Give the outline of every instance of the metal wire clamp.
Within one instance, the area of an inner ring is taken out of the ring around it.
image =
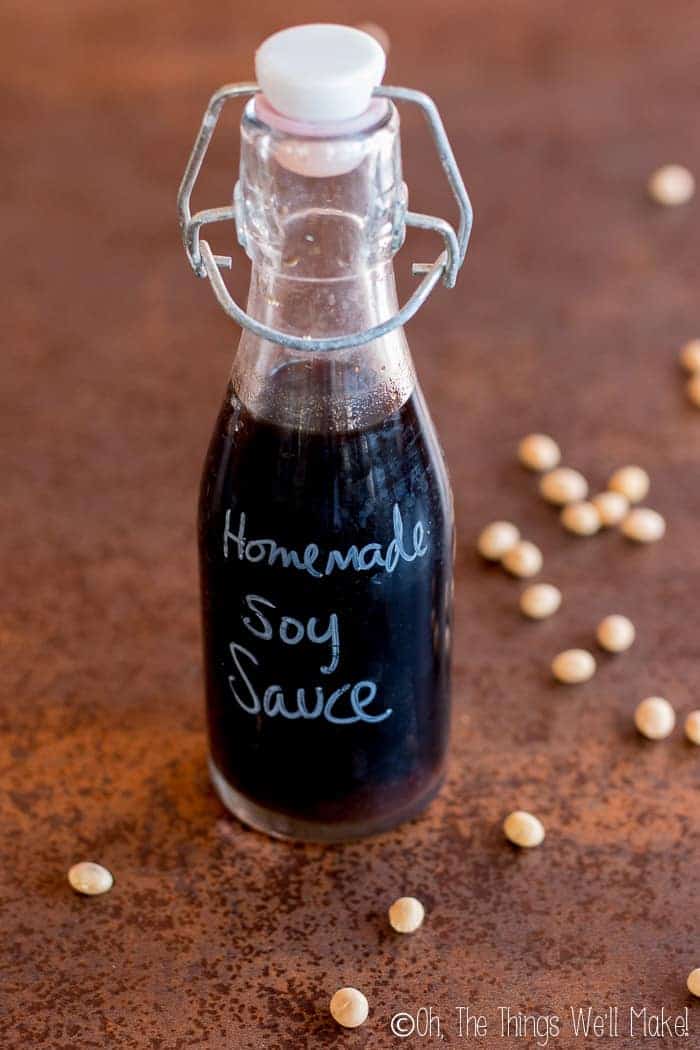
[[[332,351],[358,347],[381,337],[410,320],[426,300],[441,278],[447,288],[453,288],[466,254],[473,222],[472,206],[437,107],[431,98],[422,92],[400,87],[379,86],[373,95],[417,105],[425,116],[434,139],[441,164],[458,205],[460,217],[457,233],[448,222],[438,217],[407,211],[404,217],[405,226],[437,232],[443,239],[444,249],[432,264],[412,264],[413,275],[424,274],[423,279],[404,305],[394,315],[383,322],[362,331],[335,337],[317,338],[289,334],[259,322],[238,305],[230,294],[221,274],[221,268],[232,268],[232,257],[214,255],[208,242],[201,238],[201,228],[207,224],[237,219],[237,194],[230,206],[206,209],[191,215],[190,198],[224,104],[231,99],[255,95],[260,89],[253,83],[223,85],[213,94],[206,110],[180,185],[177,201],[180,224],[185,250],[191,266],[198,277],[208,277],[217,300],[223,309],[237,324],[250,330],[261,338],[295,350],[312,351]]]

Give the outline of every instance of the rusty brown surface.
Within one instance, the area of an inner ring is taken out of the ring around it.
[[[457,1046],[455,1007],[467,1004],[490,1019],[481,1047],[532,1046],[534,1041],[498,1038],[498,1007],[564,1015],[564,1031],[549,1046],[577,1050],[566,1020],[569,1005],[690,1009],[691,1037],[652,1044],[700,1047],[700,1006],[685,994],[685,975],[700,962],[698,870],[700,755],[681,736],[647,745],[630,728],[633,706],[648,693],[666,694],[681,714],[698,705],[700,552],[700,416],[686,404],[674,354],[679,342],[698,333],[698,204],[665,212],[645,200],[649,170],[672,160],[700,169],[698,67],[700,12],[694,4],[509,2],[365,3],[352,17],[376,19],[392,36],[389,81],[418,85],[437,97],[474,198],[478,218],[470,260],[454,293],[439,292],[408,331],[453,474],[458,522],[455,730],[449,785],[424,819],[367,843],[328,849],[280,844],[245,830],[225,815],[206,782],[193,514],[199,470],[236,336],[205,285],[191,277],[178,243],[173,197],[205,100],[218,83],[249,77],[255,43],[286,21],[349,17],[346,4],[301,2],[284,14],[269,0],[250,6],[175,0],[71,0],[66,4],[8,1],[1,16],[3,289],[2,530],[2,965],[3,1047],[292,1050],[330,1046],[382,1048],[432,1045],[428,1039],[395,1040],[388,1027],[393,1013],[431,1005],[443,1016],[444,1045]],[[651,549],[631,549],[616,533],[585,541],[566,536],[513,457],[517,438],[531,429],[549,430],[596,487],[621,462],[641,462],[654,477],[650,502],[668,518],[667,539]],[[546,573],[565,593],[565,606],[550,623],[524,624],[516,611],[519,584],[479,564],[471,550],[478,527],[498,515],[514,518],[545,551]],[[590,644],[597,619],[614,610],[633,615],[639,640],[629,655],[601,659],[599,675],[585,687],[554,687],[547,662],[562,647]],[[406,117],[403,148],[415,208],[448,208],[420,121]],[[521,855],[502,842],[500,820],[514,806],[536,809],[549,831],[543,849]],[[362,987],[372,1004],[369,1022],[355,1034],[338,1031],[327,1015],[327,999],[343,983]],[[236,172],[235,119],[215,150],[198,204],[225,202]],[[64,873],[81,858],[99,859],[116,874],[116,887],[104,898],[82,899],[70,892]],[[384,909],[401,892],[423,898],[429,919],[413,939],[391,935]],[[402,275],[422,251],[406,248],[397,264]],[[233,288],[244,291],[247,269],[239,255]],[[622,1033],[609,1047],[641,1045]]]

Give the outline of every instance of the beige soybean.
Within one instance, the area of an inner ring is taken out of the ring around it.
[[[545,830],[541,821],[534,815],[526,811],[513,811],[504,819],[503,830],[506,838],[515,845],[525,848],[532,848],[541,844],[545,836]]]
[[[691,374],[700,371],[700,338],[688,340],[681,348],[679,354],[680,363],[685,370]]]
[[[71,886],[75,891],[85,895],[98,895],[108,892],[114,884],[114,878],[110,871],[101,865],[93,862],[84,861],[73,865],[68,872],[68,880]]]
[[[636,708],[634,719],[636,727],[641,734],[652,741],[667,738],[674,728],[676,719],[674,709],[666,699],[661,697],[650,697],[643,700]]]
[[[368,1001],[363,993],[352,987],[344,987],[335,992],[330,1001],[330,1012],[334,1020],[340,1025],[347,1028],[353,1028],[358,1027],[366,1021],[369,1011]]]
[[[638,543],[651,543],[660,540],[665,533],[666,525],[664,518],[657,512],[649,508],[633,508],[625,517],[621,525],[621,530],[625,537]]]
[[[649,476],[643,468],[633,465],[629,465],[618,469],[613,473],[608,482],[608,489],[620,493],[632,504],[637,503],[644,499],[650,489],[650,481]]]
[[[700,745],[700,710],[695,710],[689,713],[685,721],[685,735],[689,741],[696,745]]]
[[[503,556],[501,563],[506,570],[513,575],[520,578],[528,578],[536,575],[542,569],[543,559],[540,549],[532,542],[525,540],[521,540]]]
[[[586,650],[580,649],[570,649],[559,653],[552,662],[551,667],[553,676],[559,681],[566,684],[576,684],[588,681],[596,671],[596,663],[592,654]]]
[[[689,399],[695,406],[700,407],[700,372],[691,375],[686,384],[686,392]]]
[[[629,501],[622,493],[611,491],[604,491],[593,497],[592,502],[597,511],[602,527],[618,526],[630,509]]]
[[[693,996],[700,997],[700,968],[695,968],[689,975],[687,979],[687,989]]]
[[[601,520],[595,505],[587,500],[567,504],[561,512],[560,519],[563,525],[568,531],[580,536],[591,536],[598,532],[601,526]]]
[[[390,924],[395,931],[404,934],[413,933],[422,925],[425,915],[424,905],[415,897],[401,897],[394,901],[388,912]]]
[[[522,592],[519,603],[521,612],[529,618],[539,620],[544,619],[554,614],[560,607],[562,600],[562,593],[556,586],[546,583],[537,583],[529,586]]]
[[[585,500],[588,493],[588,483],[581,473],[571,468],[565,467],[559,467],[543,475],[540,481],[539,490],[544,499],[553,504],[560,506],[570,503]]]
[[[604,618],[598,625],[596,635],[599,645],[604,649],[613,653],[620,653],[630,648],[635,639],[635,628],[633,624],[627,617],[617,614],[613,614]]]
[[[531,470],[540,472],[552,470],[560,462],[561,456],[560,450],[555,440],[546,434],[534,433],[528,435],[521,440],[518,447],[518,457],[521,464]]]
[[[676,206],[684,204],[691,200],[695,191],[695,180],[693,174],[684,166],[677,164],[669,164],[661,167],[654,172],[649,179],[647,186],[650,197],[657,203],[663,206]]]
[[[513,523],[498,520],[491,523],[484,528],[478,537],[477,548],[480,554],[488,560],[500,561],[504,555],[516,545],[520,538],[520,531]]]

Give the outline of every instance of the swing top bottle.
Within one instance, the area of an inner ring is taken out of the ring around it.
[[[354,51],[346,27],[316,26],[278,33],[260,50],[257,67],[263,90],[246,105],[241,127],[241,172],[233,206],[239,238],[252,262],[251,288],[245,313],[230,300],[211,249],[187,225],[188,193],[183,227],[193,266],[203,268],[223,306],[245,324],[206,460],[200,496],[199,533],[211,778],[226,805],[246,822],[273,835],[329,841],[370,834],[417,814],[437,791],[444,775],[449,731],[449,682],[453,531],[452,501],[442,454],[414,372],[396,299],[392,259],[403,239],[407,213],[400,154],[398,114],[391,100],[371,94],[384,63],[363,38]],[[329,60],[335,46],[355,73],[354,112],[348,115],[348,76],[338,87],[338,62]],[[423,280],[423,289],[455,261],[447,249]],[[311,75],[299,78],[299,48],[307,53],[301,64]],[[459,253],[458,235],[444,241]],[[319,104],[320,82],[328,86]]]

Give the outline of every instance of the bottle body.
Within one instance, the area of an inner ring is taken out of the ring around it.
[[[276,835],[326,841],[368,835],[416,814],[436,792],[443,777],[449,730],[450,629],[453,531],[451,494],[442,456],[419,389],[414,387],[407,400],[371,425],[350,430],[305,430],[255,417],[230,388],[217,423],[203,475],[199,527],[208,719],[212,776],[225,803],[244,821]]]

